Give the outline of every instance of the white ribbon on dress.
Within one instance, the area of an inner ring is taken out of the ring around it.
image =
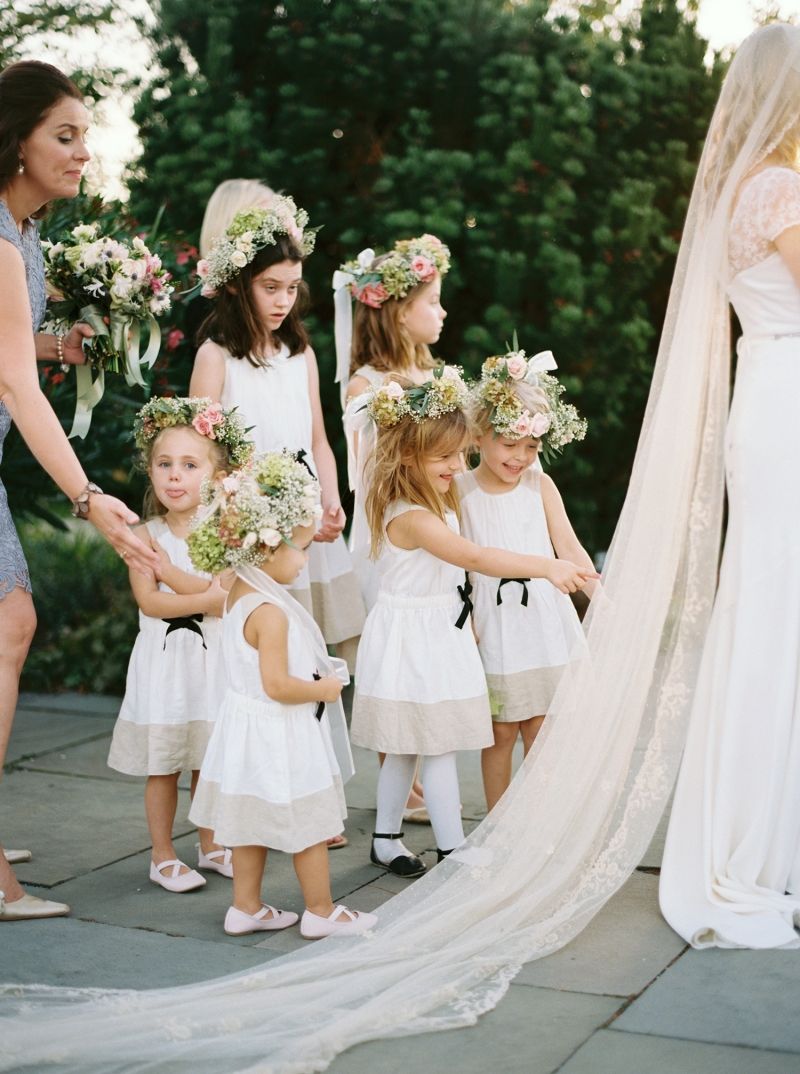
[[[311,644],[318,673],[323,676],[335,675],[345,686],[351,681],[345,661],[330,655],[319,626],[307,610],[286,590],[262,571],[253,566],[237,567],[236,573],[247,585],[268,598],[270,603],[281,609],[289,619],[293,619],[306,635]],[[325,716],[327,720],[333,746],[343,783],[347,782],[353,775],[355,770],[341,698],[325,704]]]
[[[343,411],[344,410],[350,367],[353,324],[352,299],[350,287],[356,280],[355,275],[340,269],[334,272],[332,283],[334,295],[334,326],[336,361],[335,383],[340,384],[340,398]],[[375,255],[374,250],[367,248],[358,253],[357,262],[365,272],[373,262]]]

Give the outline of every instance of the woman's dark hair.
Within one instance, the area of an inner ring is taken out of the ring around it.
[[[68,96],[83,102],[83,95],[75,84],[57,68],[47,63],[31,60],[13,63],[0,72],[0,191],[4,190],[18,172],[20,161],[20,145],[33,131],[57,102]]]
[[[276,244],[265,247],[258,252],[253,261],[244,268],[227,284],[221,286],[213,301],[213,308],[201,325],[197,334],[198,345],[209,338],[227,349],[233,357],[246,359],[257,367],[269,365],[268,359],[260,357],[274,338],[287,346],[291,355],[302,353],[309,344],[309,339],[301,318],[307,305],[308,290],[304,281],[300,282],[297,300],[281,325],[274,333],[266,329],[258,318],[252,296],[252,280],[270,266],[286,261],[297,264],[304,262],[304,254],[289,236],[281,235]]]

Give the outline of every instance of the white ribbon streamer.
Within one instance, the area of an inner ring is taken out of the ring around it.
[[[356,280],[356,275],[342,270],[336,270],[333,275],[332,284],[334,295],[334,327],[336,362],[335,383],[340,384],[340,399],[344,411],[350,369],[353,327],[353,313],[350,287]],[[372,263],[375,257],[374,249],[366,248],[359,253],[357,260],[360,267],[366,271]]]

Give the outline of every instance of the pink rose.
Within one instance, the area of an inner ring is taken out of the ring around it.
[[[216,426],[224,421],[224,414],[223,407],[218,403],[213,403],[204,410],[204,415],[210,422],[212,426]]]
[[[213,439],[213,425],[204,412],[196,415],[192,422],[193,428],[201,435]]]
[[[210,267],[208,260],[202,259],[197,262],[196,272],[201,279],[204,279],[209,275]]]
[[[375,284],[370,283],[355,291],[355,297],[364,304],[372,308],[380,308],[384,301],[388,299],[389,295],[383,284],[379,283]]]
[[[399,383],[393,381],[382,387],[383,394],[392,399],[401,399],[404,395],[404,391],[402,387]]]
[[[531,435],[537,438],[541,437],[549,430],[551,422],[548,415],[542,413],[538,413],[533,416],[531,424]]]
[[[433,262],[428,258],[422,255],[416,255],[411,262],[411,269],[420,280],[424,282],[430,281],[436,275],[436,268]]]
[[[519,354],[515,354],[506,360],[506,368],[511,378],[515,380],[520,380],[524,377],[527,370],[527,362],[526,358]]]
[[[525,410],[510,427],[510,430],[513,435],[522,438],[527,437],[532,435],[532,420],[529,412]]]
[[[437,248],[441,248],[443,244],[439,238],[429,233],[425,233],[425,234],[421,236],[421,240],[423,240]]]
[[[216,289],[207,285],[204,285],[201,290],[202,297],[209,298],[215,298],[217,293]]]

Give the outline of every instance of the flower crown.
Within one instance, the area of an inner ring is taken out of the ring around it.
[[[321,517],[320,485],[307,467],[288,451],[257,454],[242,468],[229,474],[217,483],[205,482],[202,491],[203,508],[195,517],[187,542],[191,561],[198,570],[215,574],[225,569],[258,564],[283,542],[289,542],[295,527],[310,525]]]
[[[153,397],[139,411],[134,421],[134,438],[143,463],[146,450],[163,429],[181,426],[191,427],[199,434],[222,444],[226,449],[231,463],[235,466],[242,466],[251,455],[254,447],[248,436],[248,430],[242,417],[232,409],[226,409],[209,398],[191,397]]]
[[[201,293],[206,297],[213,297],[219,288],[252,262],[259,251],[267,246],[276,244],[278,236],[285,235],[293,240],[305,257],[313,251],[316,239],[316,229],[307,229],[308,215],[304,209],[298,209],[292,197],[276,195],[267,207],[251,208],[238,212],[224,234],[213,242],[208,258],[200,260],[197,265],[197,273],[203,281]]]
[[[474,400],[476,407],[490,407],[489,421],[496,435],[516,439],[532,436],[543,440],[544,453],[557,452],[573,440],[583,440],[587,430],[587,423],[574,406],[560,399],[566,388],[548,371],[557,368],[552,351],[543,351],[528,359],[524,350],[519,349],[515,337],[514,348],[503,355],[490,357],[483,363],[480,380],[474,387]],[[547,400],[548,413],[531,413],[526,407],[515,389],[516,383],[524,383],[542,390]]]
[[[371,308],[380,308],[387,299],[403,299],[414,287],[432,281],[437,273],[443,277],[450,268],[450,251],[436,236],[425,234],[420,237],[396,242],[394,248],[379,264],[375,265],[375,252],[371,249],[363,250],[356,260],[346,262],[340,269],[351,276],[350,291],[354,298]]]
[[[422,384],[405,388],[396,381],[390,381],[374,390],[368,400],[367,411],[377,426],[388,429],[407,417],[417,423],[430,419],[435,419],[455,410],[463,409],[469,404],[469,391],[462,378],[461,372],[457,367],[442,365],[434,370],[432,379]]]

